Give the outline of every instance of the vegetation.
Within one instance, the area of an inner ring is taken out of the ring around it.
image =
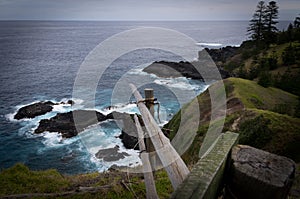
[[[298,162],[300,161],[298,154],[299,146],[294,143],[300,143],[300,119],[294,118],[295,111],[299,105],[299,101],[296,95],[291,94],[276,88],[266,88],[259,85],[256,82],[238,78],[230,78],[223,81],[227,96],[227,110],[236,110],[233,112],[228,111],[225,121],[223,132],[230,130],[235,132],[240,133],[240,143],[246,144],[272,152],[277,154],[284,155],[293,159]],[[186,163],[192,165],[198,161],[200,148],[208,129],[209,125],[218,126],[219,121],[210,121],[210,96],[208,90],[197,97],[200,110],[200,125],[196,131],[196,135],[189,149],[183,154],[183,158]],[[175,136],[180,122],[186,126],[185,131],[191,132],[194,129],[188,129],[189,126],[182,123],[186,122],[181,120],[179,111],[165,127],[171,129],[172,134],[171,138]],[[195,122],[199,117],[192,114],[187,122]],[[189,109],[189,104],[181,110],[182,111]],[[238,102],[241,102],[242,106],[238,105]]]
[[[223,80],[227,96],[227,114],[222,132],[230,131],[235,132],[240,134],[239,139],[239,143],[248,145],[291,158],[300,165],[300,157],[299,153],[300,147],[300,119],[293,116],[300,107],[299,98],[295,95],[289,93],[279,89],[270,87],[266,88],[259,85],[254,81],[237,78],[231,78]],[[208,90],[197,97],[200,108],[200,114],[207,115],[207,120],[200,116],[200,125],[196,131],[196,135],[190,147],[182,156],[185,162],[191,165],[195,164],[199,159],[199,152],[207,131],[210,125],[218,126],[219,121],[210,121],[209,108],[208,109],[210,96]],[[170,122],[165,127],[172,130],[174,136],[178,128],[173,122],[180,121],[180,114],[176,114]],[[300,171],[298,166],[296,177],[296,182],[293,189],[299,190],[299,181]],[[241,102],[243,106],[237,106],[237,103],[231,104],[233,100],[236,102]],[[180,111],[185,111],[189,105],[187,105]],[[195,120],[192,116],[189,121]],[[186,129],[186,131],[191,131],[191,129]],[[229,110],[235,110],[233,113]]]
[[[256,82],[238,78],[230,78],[223,81],[227,96],[227,110],[236,110],[233,112],[228,111],[226,117],[224,126],[222,131],[225,132],[229,130],[240,133],[240,143],[246,144],[278,154],[287,156],[292,158],[296,161],[300,161],[299,157],[296,155],[299,147],[294,148],[296,143],[300,143],[300,120],[293,117],[299,106],[299,101],[296,95],[291,94],[279,89],[270,87],[266,88],[259,85]],[[190,147],[182,156],[185,162],[191,165],[195,164],[199,158],[199,151],[209,126],[209,125],[218,127],[218,121],[210,121],[210,96],[208,90],[198,96],[200,115],[200,125],[196,131],[196,135]],[[192,114],[187,121],[181,121],[181,112],[189,109],[189,104],[179,111],[165,127],[171,129],[171,140],[175,135],[178,130],[180,122],[184,125],[187,132],[193,131],[193,129],[189,129],[190,123],[199,120],[199,116]],[[242,106],[238,105],[240,101]]]
[[[231,131],[239,133],[239,143],[253,146],[277,154],[286,156],[298,163],[295,186],[299,187],[300,179],[300,144],[300,32],[300,14],[287,29],[279,32],[276,27],[278,16],[278,6],[273,0],[266,5],[264,1],[260,1],[250,22],[248,30],[251,40],[243,42],[235,55],[223,61],[223,67],[234,75],[241,78],[227,78],[224,82],[227,98],[227,113],[224,124],[219,120],[210,121],[211,117],[211,103],[210,94],[207,90],[181,109],[164,128],[170,130],[170,139],[174,138],[181,125],[186,132],[195,132],[195,137],[190,146],[182,156],[190,168],[199,160],[199,151],[209,127],[222,128],[222,132]],[[0,197],[8,195],[30,193],[32,198],[89,198],[134,198],[138,197],[145,198],[145,186],[142,174],[128,174],[114,170],[103,173],[95,173],[70,176],[62,175],[55,170],[37,171],[32,171],[22,164],[18,164],[13,167],[0,172]],[[160,198],[168,198],[173,190],[167,175],[165,171],[156,171],[155,176],[155,181],[158,194]],[[195,101],[199,102],[200,115],[191,105]],[[189,112],[189,119],[182,121],[181,112]],[[199,123],[198,129],[191,129],[194,122]],[[80,187],[86,188],[91,191],[80,192]],[[47,193],[51,195],[33,195],[36,193]],[[214,83],[213,88],[219,85]]]
[[[258,42],[262,42],[262,41],[268,44],[273,42],[274,40],[273,39],[275,34],[278,30],[276,26],[278,17],[278,7],[276,2],[274,1],[270,1],[266,6],[264,1],[259,1],[256,9],[252,19],[251,19],[249,24],[248,31],[252,39]]]
[[[143,182],[143,176],[139,174],[128,174],[124,172],[114,170],[104,173],[97,173],[83,174],[71,176],[66,176],[62,175],[55,170],[37,171],[32,171],[22,164],[17,164],[13,167],[0,172],[0,197],[16,194],[14,198],[21,194],[30,194],[26,197],[35,198],[104,198],[136,198],[137,195],[142,198],[146,197],[146,193],[145,186]],[[169,198],[169,197],[173,190],[167,175],[165,171],[157,171],[155,174],[155,181],[158,194],[160,198]],[[88,191],[80,191],[80,189]]]
[[[259,1],[257,7],[257,8],[254,14],[253,13],[253,17],[250,21],[249,28],[248,26],[248,31],[251,35],[251,38],[258,41],[263,40],[263,33],[264,27],[263,20],[265,13],[264,13],[266,8],[265,6],[265,2],[263,1]]]

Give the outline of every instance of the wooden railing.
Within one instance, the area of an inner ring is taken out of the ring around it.
[[[132,83],[130,86],[135,97],[144,123],[146,132],[144,132],[137,116],[135,114],[134,119],[138,134],[139,145],[141,152],[141,157],[146,188],[146,195],[148,199],[154,199],[158,198],[152,171],[156,170],[151,163],[150,154],[144,142],[144,134],[149,137],[157,155],[166,171],[175,191],[170,198],[177,199],[204,198],[211,199],[218,198],[219,191],[224,189],[225,179],[227,175],[225,193],[226,197],[241,198],[266,198],[286,198],[292,183],[293,177],[295,170],[295,163],[291,160],[287,158],[274,155],[251,147],[243,146],[234,147],[237,143],[238,137],[237,133],[228,132],[220,134],[210,148],[194,166],[191,173],[168,139],[163,133],[153,117],[153,108],[149,105],[149,101],[143,98]],[[266,161],[272,157],[273,164]],[[253,168],[253,162],[257,165],[264,165]],[[268,173],[265,177],[257,174]],[[154,99],[152,91],[149,99]],[[246,186],[251,183],[251,190]],[[235,152],[231,156],[232,147]],[[268,167],[272,167],[272,175]],[[253,190],[261,190],[259,193]],[[146,100],[148,102],[148,109],[146,103]],[[282,162],[278,166],[277,162]],[[242,158],[243,165],[240,163]],[[248,167],[253,169],[251,170],[247,169]],[[278,183],[280,180],[284,183]],[[152,111],[148,110],[149,106]],[[240,150],[246,148],[247,150]],[[252,165],[250,167],[246,164]],[[265,178],[273,180],[266,180]]]

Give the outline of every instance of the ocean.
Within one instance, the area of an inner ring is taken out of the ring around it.
[[[195,45],[199,44],[199,51],[204,47],[214,48],[228,46],[239,46],[247,37],[246,32],[248,21],[210,21],[144,22],[126,21],[122,22],[106,21],[101,22],[73,21],[0,21],[0,137],[0,169],[7,168],[19,162],[23,163],[32,169],[38,170],[54,168],[63,173],[68,174],[84,173],[98,171],[104,171],[112,165],[134,165],[139,164],[138,151],[125,149],[118,136],[122,132],[114,121],[106,121],[88,128],[78,136],[68,139],[63,139],[59,134],[46,132],[39,135],[32,134],[40,120],[53,117],[58,113],[71,111],[73,107],[66,105],[56,105],[52,112],[32,119],[14,120],[13,116],[20,107],[36,102],[46,100],[58,102],[74,99],[77,109],[86,109],[88,103],[82,98],[74,98],[73,93],[74,84],[81,64],[89,54],[97,45],[116,34],[136,28],[147,27],[157,27],[179,31],[196,41]],[[206,89],[210,83],[184,78],[162,78],[142,72],[142,69],[154,61],[166,60],[171,61],[181,61],[182,58],[171,53],[155,49],[140,49],[123,55],[110,64],[98,83],[95,95],[95,108],[101,112],[107,114],[112,111],[105,108],[111,105],[115,105],[114,110],[124,112],[133,113],[138,112],[136,105],[123,102],[112,104],[112,99],[115,85],[126,73],[126,78],[143,80],[148,79],[150,83],[145,84],[140,89],[151,87],[155,89],[155,95],[160,103],[160,125],[164,124],[179,110],[181,106]],[[117,145],[130,156],[115,162],[106,162],[95,157],[95,153],[100,149],[110,148]],[[184,94],[182,99],[178,100],[173,91],[174,89]],[[279,29],[285,28],[288,22],[282,22]]]

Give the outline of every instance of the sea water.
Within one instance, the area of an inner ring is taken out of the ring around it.
[[[121,132],[120,127],[115,122],[110,120],[96,124],[87,128],[78,136],[68,139],[64,139],[57,133],[47,132],[37,135],[33,133],[42,119],[48,119],[59,113],[71,111],[73,107],[63,104],[55,105],[53,110],[47,114],[30,119],[16,120],[12,118],[20,107],[44,100],[50,100],[54,102],[59,102],[71,99],[75,101],[77,109],[85,109],[85,102],[81,99],[74,99],[72,95],[73,87],[79,67],[89,53],[100,43],[110,37],[123,31],[141,27],[160,27],[176,30],[194,39],[200,50],[204,47],[220,47],[229,45],[238,46],[247,38],[246,33],[247,21],[217,22],[102,22],[47,21],[0,21],[0,144],[0,168],[8,168],[20,161],[34,170],[54,168],[63,173],[71,174],[105,170],[114,164],[119,165],[132,165],[141,164],[138,155],[138,151],[125,149],[121,141],[118,137]],[[120,57],[111,64],[99,82],[97,86],[95,108],[106,115],[114,110],[122,112],[133,113],[138,112],[135,104],[129,104],[122,102],[114,104],[113,110],[106,109],[111,103],[114,86],[120,78],[132,78],[141,79],[148,78],[152,83],[143,87],[154,87],[156,97],[160,103],[159,121],[160,125],[166,123],[180,108],[183,102],[187,102],[207,88],[210,83],[184,78],[162,78],[142,72],[142,69],[154,61],[166,60],[171,61],[181,61],[181,58],[171,53],[153,49],[144,49],[132,52]],[[98,150],[115,147],[117,144],[121,151],[131,155],[115,162],[105,162],[94,157]],[[180,92],[188,92],[193,94],[184,95],[180,103],[171,89],[176,89]],[[156,106],[156,118],[158,109]]]

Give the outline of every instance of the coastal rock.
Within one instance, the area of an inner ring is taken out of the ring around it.
[[[179,62],[157,61],[155,62],[154,62],[143,70],[145,72],[154,74],[160,77],[166,77],[164,78],[173,77],[181,77],[183,76],[188,78],[197,79],[203,79],[201,75],[199,74],[195,68],[191,63],[182,61],[180,62]]]
[[[215,63],[220,62],[221,62],[225,63],[227,59],[228,59],[233,56],[236,55],[239,48],[237,47],[228,46],[218,49],[211,49],[205,48],[204,50],[208,53]]]
[[[52,132],[56,132],[61,133],[63,138],[69,138],[75,136],[89,126],[105,120],[107,119],[107,117],[99,112],[90,110],[74,110],[76,111],[72,111],[65,113],[59,113],[55,116],[49,119],[45,119],[41,120],[38,127],[34,132],[34,133],[38,134],[47,131]]]
[[[205,74],[206,79],[215,79],[213,74],[208,73],[211,71],[211,67],[215,67],[209,63],[209,59],[205,59],[203,62],[203,60],[190,63],[191,62],[186,62],[182,61],[178,62],[158,61],[154,62],[145,68],[143,71],[149,73],[154,74],[160,77],[168,78],[170,77],[174,78],[179,77],[183,77],[200,80],[204,80],[203,79],[202,75],[198,72],[198,69],[201,73],[204,72]],[[223,79],[230,77],[228,72],[224,71],[223,69],[219,68],[219,72],[221,75]]]
[[[123,159],[127,156],[129,156],[129,154],[125,152],[119,152],[119,147],[118,145],[113,148],[103,149],[102,149],[97,152],[95,156],[99,159],[102,159],[107,162],[117,161],[121,159]]]
[[[45,101],[47,102],[40,102],[36,103],[26,106],[23,107],[19,109],[17,113],[14,117],[14,119],[21,120],[19,119],[29,118],[33,118],[37,116],[45,114],[48,112],[52,111],[54,103],[50,101]]]
[[[47,113],[52,111],[54,105],[64,104],[68,104],[73,105],[75,101],[69,100],[66,102],[55,103],[50,101],[43,102],[39,102],[25,106],[19,109],[15,116],[14,115],[14,119],[20,120],[21,119],[29,118],[33,118],[37,116],[43,115]]]
[[[137,131],[134,123],[132,117],[133,119],[133,114],[121,113],[117,112],[113,112],[107,116],[107,118],[114,119],[115,119],[117,123],[122,130],[122,132],[120,136],[119,137],[122,141],[123,145],[128,149],[134,149],[138,150],[139,149],[138,142]],[[142,120],[140,118],[140,123],[143,124]]]
[[[119,137],[122,141],[123,144],[125,148],[130,149],[132,149],[139,150],[138,139],[136,136],[133,136],[129,134],[124,131],[122,131],[121,135]]]

